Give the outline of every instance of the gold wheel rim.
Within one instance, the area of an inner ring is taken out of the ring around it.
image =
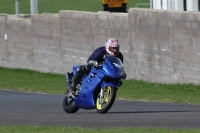
[[[96,101],[97,109],[99,109],[100,110],[104,108],[104,106],[108,103],[110,96],[111,92],[111,88],[112,87],[108,86],[104,89],[104,94],[107,93],[106,97],[104,102],[106,103],[104,104],[103,105],[99,103],[100,98],[97,98],[97,103]]]

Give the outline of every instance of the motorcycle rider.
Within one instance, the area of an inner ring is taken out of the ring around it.
[[[108,55],[106,54],[112,55],[119,58],[122,62],[123,64],[123,56],[121,52],[119,51],[120,45],[118,41],[118,39],[114,38],[108,38],[106,42],[105,41],[105,46],[97,48],[90,56],[87,61],[87,65],[82,65],[78,68],[73,80],[68,89],[72,96],[74,96],[76,91],[76,87],[77,85],[80,81],[84,75],[89,73],[91,69],[91,66],[96,66],[100,63],[104,61],[103,60],[104,55]],[[126,78],[125,76],[124,78]]]

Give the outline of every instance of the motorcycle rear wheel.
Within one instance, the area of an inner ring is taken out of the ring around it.
[[[100,93],[98,97],[97,96],[96,105],[96,109],[98,113],[102,114],[107,112],[112,106],[115,100],[116,96],[116,91],[117,91],[114,87],[108,86],[104,89],[103,96],[104,94],[104,98],[100,98]]]
[[[79,109],[80,108],[76,106],[74,101],[72,97],[70,99],[69,95],[69,91],[67,90],[63,100],[63,108],[66,113],[74,113],[78,111]]]

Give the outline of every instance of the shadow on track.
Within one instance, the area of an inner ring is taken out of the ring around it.
[[[200,112],[200,110],[190,110],[188,111],[124,111],[110,112],[105,113],[108,114],[129,114],[134,113],[132,114],[137,113],[168,113],[172,112],[170,113],[179,112],[177,113],[186,112]]]

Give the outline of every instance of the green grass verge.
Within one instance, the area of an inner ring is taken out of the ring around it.
[[[55,93],[64,93],[66,89],[65,75],[57,74],[45,73],[41,73],[36,71],[19,69],[14,69],[4,68],[0,67],[0,88],[17,90],[28,91],[38,92]]]
[[[39,9],[39,13],[59,13],[60,10],[73,10],[86,11],[90,11],[95,12],[104,10],[103,9],[102,0],[38,0]],[[0,13],[15,14],[15,0],[0,0]],[[19,0],[19,13],[22,14],[30,14],[30,0]],[[149,3],[149,0],[128,0],[127,7],[128,9],[135,6],[138,3]],[[150,7],[148,6],[138,6],[141,7]]]
[[[50,127],[44,126],[0,126],[0,132],[3,133],[84,133],[82,132],[91,133],[128,133],[199,133],[200,131],[200,129],[181,129],[173,130],[165,128],[131,128],[113,128],[95,129],[90,128],[72,127],[68,127],[54,126]]]
[[[196,85],[188,84],[164,84],[150,83],[142,81],[134,80],[123,80],[123,84],[119,89],[117,93],[117,98],[120,99],[138,100],[147,101],[171,102],[181,103],[196,104],[200,104],[200,86]],[[36,71],[19,69],[13,69],[0,67],[0,88],[7,89],[27,91],[49,93],[64,94],[66,88],[65,75],[60,74],[42,73]]]

